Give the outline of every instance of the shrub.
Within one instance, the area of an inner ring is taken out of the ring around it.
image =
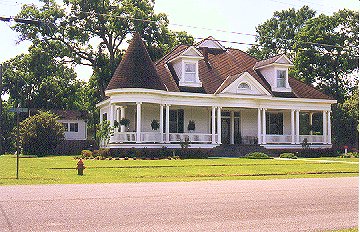
[[[297,159],[297,155],[296,157],[293,153],[282,153],[281,155],[280,153],[280,158]]]
[[[335,157],[339,156],[340,153],[335,149],[313,149],[309,148],[311,149],[303,149],[299,151],[298,155],[299,157],[310,158],[328,157]]]
[[[272,157],[270,157],[266,154],[261,152],[253,152],[251,153],[250,153],[246,155],[245,154],[245,158],[252,159],[272,159]]]
[[[19,127],[20,135],[20,140],[23,150],[24,154],[31,155],[45,156],[53,151],[56,147],[64,138],[64,128],[62,124],[57,121],[57,116],[49,112],[40,112],[39,114],[29,117],[20,123]]]
[[[84,158],[93,158],[93,152],[89,150],[82,150],[81,153],[81,157]]]
[[[106,158],[107,157],[112,157],[110,151],[110,149],[106,148],[101,148],[98,150],[94,150],[93,155],[94,156],[98,156]]]
[[[338,157],[343,158],[359,158],[359,153],[357,152],[349,152],[347,153],[345,155],[345,153]]]

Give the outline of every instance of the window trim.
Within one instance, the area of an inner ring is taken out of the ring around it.
[[[198,66],[198,60],[184,59],[181,61],[182,67],[182,72],[181,77],[179,82],[179,86],[200,87],[202,87],[202,84],[199,79]],[[194,64],[195,66],[195,72],[185,72],[186,68],[186,64]],[[194,81],[186,81],[185,78],[185,74],[188,73],[195,74],[195,76]]]
[[[276,69],[276,88],[288,88],[288,70],[286,69]],[[279,86],[279,80],[284,80],[284,84],[283,86]],[[285,74],[286,75],[282,78],[280,78],[278,77],[282,74],[279,75],[279,73],[281,73],[284,72]]]

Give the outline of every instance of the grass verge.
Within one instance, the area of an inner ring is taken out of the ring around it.
[[[271,179],[298,178],[335,177],[358,176],[358,163],[347,163],[335,162],[321,163],[307,159],[310,162],[303,162],[303,160],[277,160],[275,159],[265,160],[230,158],[208,159],[168,160],[86,160],[85,165],[84,176],[78,176],[75,168],[77,161],[70,156],[45,157],[41,158],[20,158],[20,179],[15,179],[16,167],[16,158],[10,155],[0,156],[0,185],[35,184],[69,184],[92,183],[111,183],[134,182],[159,182],[182,181],[223,180],[248,180]],[[346,161],[349,159],[342,159]]]

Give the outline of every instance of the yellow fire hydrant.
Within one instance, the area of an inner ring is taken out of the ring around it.
[[[78,175],[83,175],[83,171],[85,168],[84,164],[82,160],[83,159],[79,159],[78,163],[77,164]]]

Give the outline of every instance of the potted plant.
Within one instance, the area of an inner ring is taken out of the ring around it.
[[[188,131],[194,131],[195,129],[195,122],[192,120],[190,120],[187,129],[188,127]]]
[[[155,130],[159,129],[160,125],[158,120],[154,119],[153,119],[151,123],[151,126],[152,130]]]
[[[121,121],[120,119],[119,124],[126,127],[129,126],[130,122],[130,120],[126,118],[121,118]]]

